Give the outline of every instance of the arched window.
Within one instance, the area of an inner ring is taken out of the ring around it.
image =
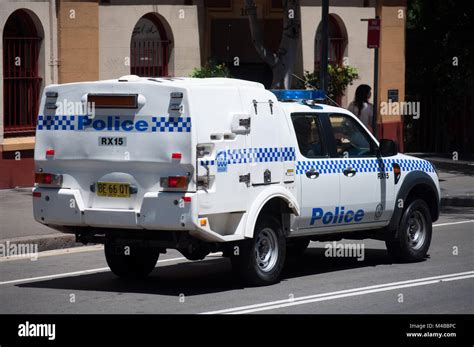
[[[131,74],[147,77],[155,77],[168,76],[168,66],[170,54],[170,47],[171,43],[164,26],[159,17],[151,13],[140,18],[134,28],[131,40]]]
[[[3,60],[4,104],[3,108],[4,122],[4,136],[9,137],[33,135],[36,125],[36,117],[38,112],[40,91],[42,80],[39,73],[39,57],[42,39],[42,28],[37,27],[29,12],[25,10],[17,10],[10,15],[6,22],[3,33]]]
[[[337,20],[334,15],[329,15],[328,27],[329,41],[329,52],[328,63],[332,65],[341,65],[343,59],[344,53],[347,43],[347,39],[345,35],[344,31],[340,26]],[[322,28],[321,24],[317,28],[315,47],[315,69],[319,66],[321,59],[322,37]]]

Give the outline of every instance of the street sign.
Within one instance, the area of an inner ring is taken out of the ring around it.
[[[398,102],[399,100],[399,90],[397,89],[389,89],[388,92],[388,100],[391,102]]]
[[[379,48],[380,36],[380,19],[369,19],[368,22],[368,26],[367,47],[369,48]]]

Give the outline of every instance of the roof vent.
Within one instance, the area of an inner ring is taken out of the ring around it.
[[[117,80],[120,82],[131,82],[140,80],[140,77],[136,75],[126,75],[121,77]]]

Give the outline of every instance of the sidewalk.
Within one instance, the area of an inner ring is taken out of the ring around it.
[[[407,153],[407,154],[427,160],[434,164],[438,172],[440,181],[442,204],[444,206],[467,207],[474,207],[474,160],[454,160],[451,158],[453,157],[422,153]]]
[[[10,243],[33,243],[38,244],[38,251],[78,246],[82,245],[75,242],[75,236],[73,235],[59,233],[35,221],[33,217],[32,206],[31,188],[18,188],[20,189],[0,190],[0,245],[10,240]],[[468,207],[474,207],[474,176],[471,172],[474,168],[474,162],[466,162],[452,163],[445,159],[444,158],[426,158],[436,165],[440,180],[442,202],[442,206]],[[452,169],[441,169],[441,166],[448,167]]]
[[[0,244],[4,244],[7,240],[12,244],[38,244],[38,251],[42,251],[77,246],[82,244],[75,243],[75,236],[61,233],[54,230],[35,221],[33,217],[32,204],[31,188],[18,188],[16,189],[0,190]]]
[[[406,153],[406,154],[427,160],[434,164],[437,169],[447,171],[452,171],[472,176],[474,175],[474,158],[471,158],[471,160],[453,160],[451,155],[443,155],[427,153]]]

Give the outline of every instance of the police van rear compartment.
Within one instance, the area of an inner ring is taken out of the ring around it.
[[[188,217],[182,217],[183,209],[176,214],[163,212],[164,205],[182,205],[195,192],[191,118],[185,89],[151,80],[142,79],[135,81],[113,81],[78,83],[47,87],[43,96],[38,119],[35,153],[36,184],[35,217],[44,223],[68,225],[84,225],[130,227],[160,227],[155,223],[158,219],[181,226]],[[42,202],[46,195],[49,199]],[[44,209],[39,208],[47,203]]]

